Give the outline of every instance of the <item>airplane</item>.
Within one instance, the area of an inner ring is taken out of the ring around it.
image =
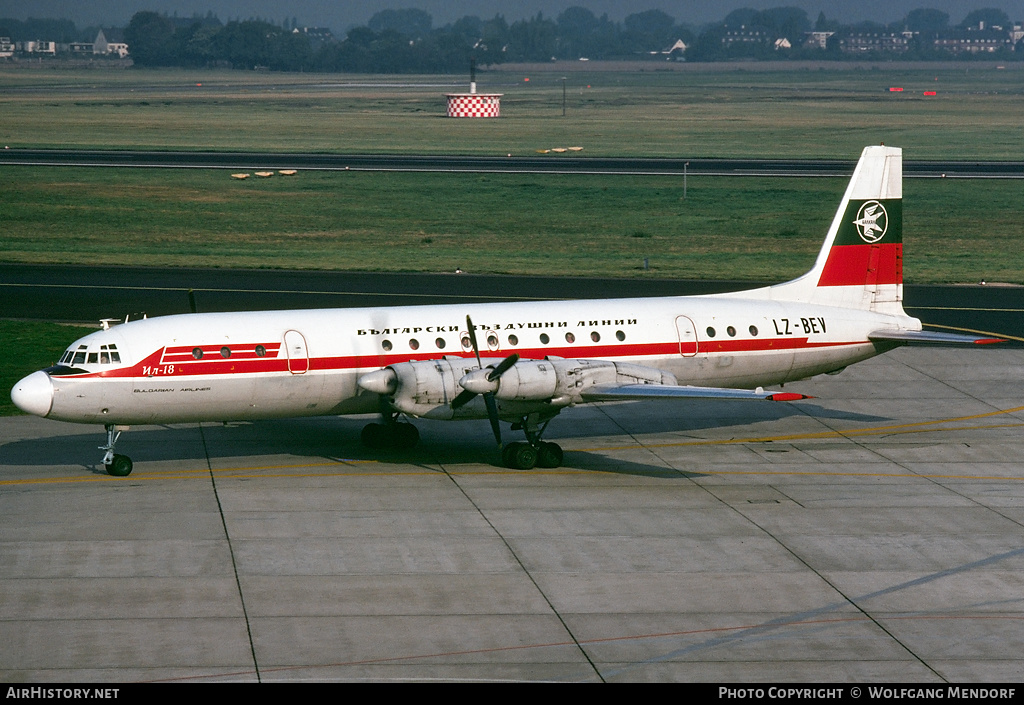
[[[907,343],[980,344],[999,340],[923,331],[921,321],[903,312],[902,237],[902,149],[869,145],[862,153],[812,269],[787,283],[738,292],[700,296],[285,311],[179,314],[109,325],[72,343],[55,366],[29,374],[12,388],[12,401],[26,413],[63,421],[104,424],[107,435],[102,461],[109,475],[128,476],[133,460],[114,451],[120,435],[132,425],[379,413],[381,422],[365,425],[360,438],[369,448],[412,448],[420,436],[408,419],[489,419],[504,465],[519,469],[560,467],[563,449],[541,438],[550,421],[564,409],[588,402],[653,399],[718,399],[796,401],[807,396],[763,388],[833,372]],[[526,440],[502,445],[500,421],[524,432]]]

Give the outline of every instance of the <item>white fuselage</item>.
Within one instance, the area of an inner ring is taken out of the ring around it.
[[[920,328],[920,322],[910,317],[808,303],[769,300],[757,289],[748,299],[738,295],[379,308],[194,314],[159,317],[115,326],[75,341],[59,366],[49,369],[50,402],[44,410],[46,388],[40,379],[33,413],[53,419],[85,423],[126,424],[232,420],[376,412],[380,409],[379,397],[357,387],[359,376],[403,361],[454,358],[468,371],[477,365],[466,331],[466,314],[472,315],[485,366],[515,352],[523,359],[564,358],[628,362],[671,372],[681,385],[740,388],[774,385],[842,368],[886,350],[869,341],[866,334],[877,329]],[[477,399],[459,417],[486,417],[484,405]],[[505,417],[521,414],[519,409],[501,411]]]

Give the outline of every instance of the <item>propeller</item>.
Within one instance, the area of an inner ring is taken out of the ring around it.
[[[503,360],[494,368],[483,368],[474,327],[471,318],[467,315],[466,323],[472,347],[478,363],[478,370],[467,374],[460,380],[460,384],[465,389],[451,402],[451,408],[455,410],[463,406],[479,394],[483,395],[490,422],[497,444],[502,445],[497,406],[494,396],[500,377],[519,360],[519,355],[514,353]]]

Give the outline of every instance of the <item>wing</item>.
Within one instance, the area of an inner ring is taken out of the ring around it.
[[[610,385],[601,385],[593,387],[581,393],[582,400],[589,401],[637,400],[675,398],[786,401],[794,401],[813,397],[797,393],[766,391],[760,388],[754,390],[654,384],[629,384],[620,386]]]
[[[895,342],[903,344],[942,345],[950,346],[992,344],[1006,342],[1002,339],[989,337],[980,337],[950,333],[926,331],[892,330],[880,330],[868,334],[868,338],[873,342]]]

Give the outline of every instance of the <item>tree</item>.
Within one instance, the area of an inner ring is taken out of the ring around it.
[[[140,66],[160,66],[173,65],[175,58],[172,51],[173,45],[174,26],[171,20],[155,12],[143,11],[135,14],[131,19],[125,31],[125,39],[135,65]]]
[[[948,28],[949,14],[936,9],[919,8],[911,11],[905,19],[905,25],[907,30],[914,32],[933,34]]]
[[[746,27],[748,28],[753,26],[758,15],[758,11],[751,8],[739,8],[729,13],[724,19],[722,24],[727,28],[734,31]]]
[[[405,9],[386,9],[378,12],[373,15],[367,25],[373,31],[380,33],[391,30],[412,39],[420,39],[425,37],[430,33],[432,26],[432,16],[421,9],[413,8]]]
[[[1011,27],[1011,22],[1009,17],[1004,11],[994,8],[984,8],[970,12],[958,26],[961,28],[976,28],[983,22],[986,29],[995,26],[1001,27],[1005,29]]]
[[[509,40],[507,46],[507,60],[516,61],[548,61],[555,55],[556,47],[557,27],[553,21],[543,18],[543,14],[539,12],[536,16],[529,19],[515,22],[509,29]]]
[[[588,49],[590,45],[590,39],[599,26],[599,21],[589,9],[576,6],[568,8],[559,15],[556,22],[558,31],[559,47],[559,55],[563,58],[573,58],[587,55],[591,53]]]
[[[627,16],[624,21],[624,27],[625,41],[629,49],[635,52],[647,52],[661,50],[670,45],[675,38],[675,19],[661,10],[648,10]]]
[[[803,9],[795,7],[776,7],[759,12],[754,20],[754,24],[765,27],[775,34],[776,38],[785,37],[795,44],[801,40],[804,33],[810,30],[811,25],[808,16]]]

